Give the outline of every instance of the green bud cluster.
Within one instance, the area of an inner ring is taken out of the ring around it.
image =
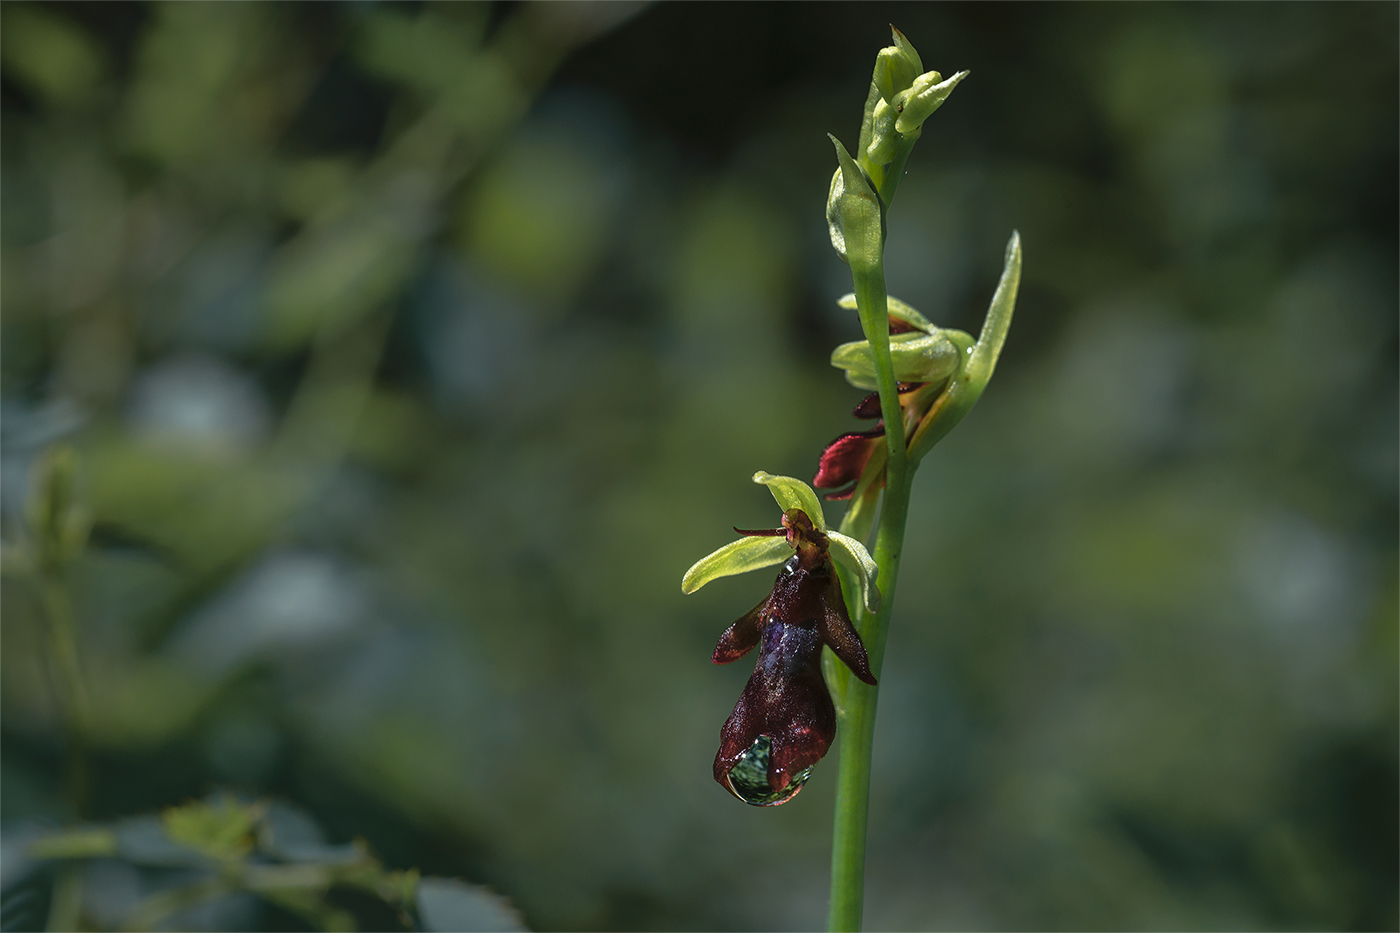
[[[898,29],[891,26],[894,44],[881,50],[878,54],[864,111],[859,141],[853,161],[858,167],[882,208],[888,204],[891,192],[886,192],[886,173],[892,166],[899,172],[926,119],[941,106],[953,90],[970,72],[961,71],[946,79],[937,71],[924,71],[920,57],[910,42]],[[854,226],[862,220],[858,215],[842,213],[856,206],[850,201],[841,201],[855,184],[845,163],[850,157],[837,141],[838,157],[842,164],[832,182],[828,206],[828,217],[834,246],[845,261],[851,262],[845,242],[851,238]]]

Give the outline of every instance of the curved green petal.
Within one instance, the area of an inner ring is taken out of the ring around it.
[[[991,376],[1011,322],[1020,278],[1022,257],[1019,234],[1014,231],[1007,247],[1004,271],[992,300],[979,339],[973,345],[968,337],[959,341],[967,360],[962,373],[951,382],[945,398],[931,409],[909,440],[908,457],[911,462],[917,462],[962,419],[978,400]]]
[[[887,296],[887,314],[918,329],[931,334],[938,330],[928,319],[915,309],[904,302],[892,296]],[[857,310],[858,305],[854,293],[849,293],[838,300],[838,306],[844,309]]]
[[[829,543],[829,552],[836,561],[852,571],[860,583],[862,598],[868,610],[873,613],[878,612],[880,603],[881,595],[876,583],[879,568],[862,543],[856,539],[837,532],[827,532]]]
[[[1006,248],[1003,273],[994,294],[975,348],[968,366],[968,370],[973,379],[985,382],[990,379],[1005,340],[1013,314],[1021,276],[1022,258],[1020,237],[1018,231],[1013,231]]]
[[[763,471],[757,471],[753,476],[753,482],[767,485],[778,504],[785,511],[794,508],[800,509],[805,513],[819,531],[826,531],[826,526],[820,501],[810,486],[800,480],[790,477],[773,475]]]
[[[794,553],[784,537],[747,536],[724,546],[699,560],[685,572],[682,582],[682,593],[689,595],[714,579],[760,569],[783,562]]]
[[[960,368],[961,361],[957,348],[943,330],[936,328],[934,333],[913,332],[890,337],[890,351],[896,379],[902,382],[933,382],[945,379]],[[833,367],[844,369],[857,376],[870,378],[875,376],[875,364],[869,341],[854,341],[837,346],[832,352],[830,362]]]

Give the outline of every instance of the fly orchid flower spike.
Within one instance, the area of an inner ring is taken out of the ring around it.
[[[919,55],[907,38],[891,25],[893,44],[878,53],[864,115],[857,154],[861,167],[878,182],[883,181],[885,169],[895,158],[901,143],[912,144],[921,134],[922,125],[970,72],[961,71],[944,80],[937,71],[925,72]]]
[[[891,358],[897,383],[909,460],[916,462],[956,425],[977,400],[993,372],[1011,320],[1020,279],[1021,255],[1019,235],[1014,232],[1007,246],[1004,269],[978,340],[961,331],[939,328],[912,307],[893,297],[887,298]],[[812,486],[834,491],[825,495],[828,500],[857,499],[843,524],[843,530],[864,537],[858,517],[869,513],[861,504],[864,492],[877,492],[884,483],[885,426],[882,420],[872,431],[844,433],[824,449]],[[847,381],[860,388],[877,389],[873,351],[868,340],[839,345],[832,353],[830,364],[845,371]],[[881,417],[878,392],[864,398],[853,411],[854,416],[865,420]],[[856,309],[855,295],[847,295],[837,303],[843,308]]]
[[[723,633],[711,659],[717,664],[731,663],[759,645],[756,667],[723,729],[713,771],[715,780],[737,798],[756,806],[777,806],[795,797],[831,744],[836,730],[836,711],[821,671],[821,649],[825,645],[864,682],[875,685],[866,651],[850,620],[833,560],[849,569],[860,586],[862,601],[871,612],[878,611],[877,567],[861,542],[826,527],[820,502],[813,490],[800,480],[759,471],[752,480],[767,486],[783,512],[781,528],[747,531],[735,529],[742,537],[696,562],[683,576],[682,591],[688,595],[715,578],[783,564],[770,594]]]

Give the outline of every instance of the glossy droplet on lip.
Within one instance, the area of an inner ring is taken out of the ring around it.
[[[785,803],[795,797],[810,776],[814,766],[810,766],[794,775],[785,787],[776,791],[769,786],[768,773],[772,739],[766,735],[760,735],[727,773],[726,780],[731,791],[741,800],[755,806],[775,806]]]

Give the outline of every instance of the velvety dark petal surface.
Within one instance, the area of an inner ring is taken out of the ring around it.
[[[883,426],[867,432],[854,432],[842,435],[829,444],[821,455],[818,471],[811,484],[819,489],[832,489],[857,481],[874,451],[879,439],[885,434]]]
[[[784,789],[794,774],[818,762],[826,753],[835,735],[835,710],[820,670],[821,634],[816,624],[792,625],[771,619],[764,629],[758,662],[735,708],[721,731],[721,741],[714,765],[714,778],[728,789],[726,774],[761,734],[770,736],[771,746],[768,779],[773,790]]]
[[[771,597],[765,597],[760,603],[734,623],[722,634],[712,656],[713,663],[720,664],[730,663],[742,657],[758,643],[760,636],[758,621]]]
[[[850,622],[823,534],[797,529],[799,553],[812,552],[805,566],[799,557],[785,564],[767,598],[724,632],[713,658],[719,664],[739,658],[757,641],[760,646],[754,670],[724,727],[713,767],[715,780],[734,794],[728,774],[762,735],[769,738],[767,781],[775,795],[797,778],[799,787],[803,772],[824,757],[834,738],[836,727],[834,706],[821,671],[821,647],[828,644],[862,681],[874,683],[865,649]],[[793,795],[775,797],[767,805],[780,804]]]
[[[872,392],[861,400],[852,411],[853,416],[859,419],[866,420],[881,418],[881,406],[878,392]]]
[[[822,592],[823,614],[823,639],[837,657],[862,681],[875,686],[877,682],[870,669],[868,655],[858,634],[851,623],[837,577],[833,574],[829,584]]]

